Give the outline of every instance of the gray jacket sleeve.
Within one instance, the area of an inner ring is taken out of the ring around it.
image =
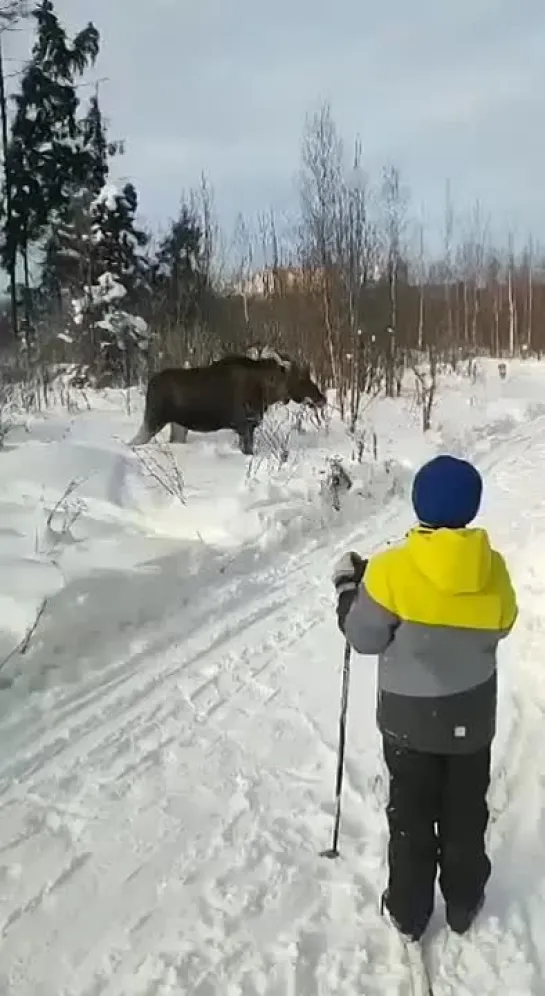
[[[370,597],[365,588],[365,584],[360,584],[344,619],[343,630],[347,640],[358,653],[366,655],[375,655],[382,654],[388,647],[400,622],[400,618],[380,605]]]

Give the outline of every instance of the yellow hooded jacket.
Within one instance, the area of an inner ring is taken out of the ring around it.
[[[443,753],[469,752],[489,744],[495,734],[497,685],[496,656],[498,642],[510,632],[517,615],[516,598],[504,559],[491,546],[486,530],[479,528],[429,530],[419,526],[410,532],[403,543],[370,558],[361,586],[344,620],[344,634],[356,650],[363,654],[379,654],[377,718],[382,734],[415,749]]]

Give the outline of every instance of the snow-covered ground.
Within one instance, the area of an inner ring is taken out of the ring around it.
[[[304,434],[291,433],[287,461],[277,459],[289,423],[271,415],[255,459],[241,456],[230,433],[189,437],[188,445],[166,449],[152,445],[136,455],[126,445],[138,425],[142,402],[133,394],[130,417],[122,393],[91,394],[78,411],[60,407],[12,427],[0,460],[0,994],[10,996],[377,996],[409,994],[397,942],[379,916],[378,901],[385,877],[385,782],[374,718],[375,665],[371,659],[354,659],[339,862],[319,857],[331,836],[343,643],[336,626],[330,573],[336,557],[348,547],[367,554],[401,535],[412,522],[407,496],[414,468],[440,448],[474,457],[487,478],[482,518],[505,553],[519,591],[521,614],[517,629],[501,651],[500,722],[494,757],[490,846],[494,867],[486,908],[453,964],[442,959],[434,994],[534,996],[545,993],[545,365],[510,363],[507,381],[500,381],[495,362],[483,363],[476,384],[461,375],[442,378],[432,432],[423,437],[409,377],[401,400],[377,400],[366,409],[363,461],[354,460],[354,445],[336,414],[328,430],[306,423]],[[339,456],[355,482],[336,511],[323,487],[328,458]],[[429,941],[432,959],[444,915],[439,901]]]

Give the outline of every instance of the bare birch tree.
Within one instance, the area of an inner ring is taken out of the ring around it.
[[[324,104],[306,123],[302,146],[302,157],[300,177],[301,221],[301,247],[303,262],[314,274],[318,274],[324,328],[331,367],[332,380],[339,397],[339,403],[343,405],[340,338],[338,324],[335,314],[335,269],[337,222],[343,182],[343,144],[339,135],[328,104]]]
[[[350,431],[355,432],[362,392],[371,382],[370,372],[375,360],[362,306],[362,302],[376,262],[377,252],[377,238],[376,227],[370,218],[368,198],[368,182],[362,168],[362,150],[360,142],[356,140],[351,174],[342,189],[344,209],[338,217],[339,264],[342,276],[342,284],[346,297],[348,324],[349,373],[348,382],[350,397]]]
[[[445,195],[445,219],[444,242],[444,276],[446,315],[446,332],[448,347],[454,358],[456,354],[456,347],[454,330],[452,298],[453,268],[453,262],[452,253],[453,247],[454,217],[452,201],[450,180],[447,179]]]
[[[384,351],[385,361],[385,388],[387,396],[393,397],[395,392],[395,376],[396,366],[399,362],[398,293],[398,281],[402,259],[403,238],[406,230],[407,218],[408,196],[401,184],[400,171],[394,166],[387,166],[383,171],[381,191],[384,217],[384,253],[389,293],[389,325],[386,331],[386,339]]]
[[[514,282],[515,258],[514,241],[513,234],[509,232],[508,243],[507,276],[508,297],[509,319],[509,330],[508,349],[510,357],[513,357],[515,353],[515,345],[517,337],[517,313]]]
[[[421,353],[423,349],[424,343],[425,305],[426,264],[425,259],[424,222],[422,211],[422,217],[418,227],[418,242],[419,246],[418,261],[418,270],[419,301],[418,316],[417,345],[418,352]]]
[[[522,262],[522,274],[524,281],[525,311],[525,332],[524,349],[526,354],[531,353],[533,346],[533,316],[534,294],[534,248],[533,239],[530,237],[524,252]]]

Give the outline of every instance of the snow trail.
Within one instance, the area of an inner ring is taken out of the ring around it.
[[[241,991],[258,955],[259,942],[282,928],[287,914],[307,920],[313,909],[327,915],[327,869],[316,870],[316,851],[329,832],[330,812],[316,804],[313,788],[332,767],[335,747],[321,733],[312,711],[303,710],[289,679],[290,657],[313,667],[313,640],[331,632],[331,597],[316,597],[335,551],[327,550],[263,575],[252,600],[252,583],[237,594],[247,602],[244,613],[232,605],[226,624],[168,648],[147,646],[92,692],[68,692],[55,703],[58,716],[32,728],[25,715],[23,742],[16,743],[15,758],[6,757],[0,769],[5,790],[0,815],[5,840],[4,857],[11,909],[2,929],[20,958],[33,951],[25,981],[29,992],[39,992],[45,978],[50,992],[144,992],[174,966],[187,991]],[[63,925],[62,946],[70,952],[70,964],[51,966],[47,910]],[[115,962],[115,974],[106,987],[95,978],[94,967],[104,957]],[[216,924],[218,952],[203,953],[203,929],[210,919]],[[161,972],[137,956],[159,944]],[[261,971],[268,977],[285,945],[264,956]],[[247,940],[236,931],[229,948],[226,941],[237,918],[246,921]],[[283,968],[282,980],[295,970],[296,992],[302,991],[304,969]],[[32,877],[21,874],[23,848],[25,869],[33,862]],[[218,594],[215,587],[207,604],[210,614]],[[390,528],[396,513],[389,509],[385,521]],[[92,958],[82,956],[79,947],[93,950]],[[96,923],[89,913],[98,900]],[[284,588],[280,606],[274,589]],[[180,915],[180,905],[190,911],[187,919]],[[301,758],[308,758],[308,770],[301,769]],[[334,730],[335,718],[324,717]]]
[[[545,574],[542,557],[545,552],[545,499],[540,486],[541,469],[545,464],[545,418],[539,414],[531,425],[514,434],[514,438],[495,449],[489,459],[487,507],[492,536],[508,558],[519,594],[520,616],[517,626],[503,649],[500,670],[500,727],[495,747],[491,796],[491,854],[494,867],[484,914],[474,932],[474,939],[457,946],[443,968],[450,979],[453,989],[437,987],[440,996],[452,992],[538,994],[545,988],[545,948],[543,941],[545,922],[545,876],[543,842],[545,831],[545,761],[542,748],[545,713],[545,678],[542,670],[545,647]]]

